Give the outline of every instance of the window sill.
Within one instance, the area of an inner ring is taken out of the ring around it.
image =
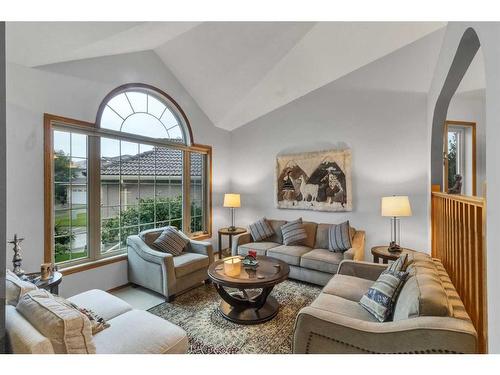
[[[201,234],[199,235],[190,237],[191,240],[200,241],[204,240],[209,239],[212,237],[210,234]]]
[[[64,276],[100,267],[114,263],[122,261],[127,259],[127,254],[121,254],[101,259],[94,261],[89,262],[68,267],[59,270]]]

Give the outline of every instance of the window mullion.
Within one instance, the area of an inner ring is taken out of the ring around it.
[[[183,229],[184,233],[191,235],[191,198],[190,193],[191,189],[190,168],[191,159],[188,150],[183,152],[184,157],[183,168],[183,179],[182,183],[183,191]]]
[[[89,255],[91,260],[97,259],[101,256],[100,252],[101,215],[100,205],[101,201],[100,192],[100,137],[90,136],[89,135],[88,140],[89,145],[88,150],[88,168],[87,172],[88,196],[88,204],[87,206],[89,219],[87,224],[89,232]]]

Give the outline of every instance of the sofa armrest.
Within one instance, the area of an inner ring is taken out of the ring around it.
[[[381,323],[361,320],[329,311],[312,307],[305,307],[300,311],[295,323],[293,346],[293,353],[448,353],[475,353],[477,349],[477,334],[471,322],[464,320],[447,317],[421,317],[391,322]]]
[[[338,274],[352,276],[369,280],[376,281],[382,272],[387,269],[387,265],[385,264],[372,263],[363,261],[343,260],[340,264],[337,272]]]
[[[364,259],[365,243],[365,231],[356,231],[353,238],[351,248],[344,253],[344,259],[357,260],[361,261]]]
[[[138,235],[134,235],[127,238],[127,245],[128,249],[134,251],[138,256],[144,260],[152,263],[161,264],[165,264],[172,263],[173,268],[173,258],[172,254],[162,252],[155,250],[151,249]]]
[[[209,264],[212,264],[214,261],[214,253],[212,244],[208,242],[202,241],[190,240],[191,247],[190,251],[194,253],[202,254],[208,256],[209,260]]]
[[[239,246],[245,244],[250,243],[252,240],[251,234],[249,232],[234,236],[232,242],[232,248],[231,250],[232,256],[238,255],[237,251]]]

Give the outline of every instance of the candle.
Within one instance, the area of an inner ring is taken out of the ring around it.
[[[224,271],[226,275],[232,277],[237,276],[240,274],[241,270],[241,260],[239,256],[234,256],[236,257],[231,257],[224,259]]]

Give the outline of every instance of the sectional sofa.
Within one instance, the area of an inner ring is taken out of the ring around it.
[[[329,353],[336,354],[359,353],[427,354],[438,353],[477,353],[477,333],[454,286],[441,262],[422,253],[416,252],[410,255],[406,269],[409,275],[396,301],[392,320],[381,323],[363,308],[358,302],[385,269],[386,265],[363,262],[343,261],[340,266],[338,272],[324,288],[320,294],[311,305],[302,309],[296,319],[293,342],[293,353]]]
[[[342,253],[328,250],[328,232],[331,224],[320,224],[312,222],[302,222],[307,233],[307,239],[302,246],[289,246],[283,245],[283,239],[280,227],[287,222],[283,220],[268,220],[275,233],[272,237],[260,242],[254,242],[249,232],[234,237],[232,248],[232,255],[239,255],[246,256],[249,250],[254,250],[259,255],[265,255],[282,260],[290,266],[290,278],[312,283],[323,286],[335,275],[342,260],[353,260],[360,261],[364,259],[365,232],[351,228],[352,248]]]

